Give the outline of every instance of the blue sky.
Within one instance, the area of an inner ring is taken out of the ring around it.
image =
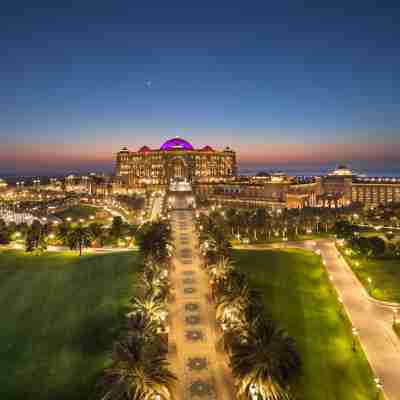
[[[400,53],[397,48],[400,41],[400,9],[396,3],[362,1],[335,2],[333,7],[321,7],[322,2],[310,1],[250,2],[204,2],[192,8],[188,2],[148,2],[146,7],[137,7],[133,1],[71,1],[62,8],[49,1],[13,1],[2,6],[0,44],[3,53],[0,71],[2,77],[0,135],[2,145],[0,173],[31,171],[35,169],[65,171],[89,168],[110,168],[114,153],[124,144],[133,149],[145,144],[157,147],[170,136],[185,136],[197,146],[208,144],[218,147],[229,145],[237,150],[241,164],[291,165],[351,161],[375,167],[386,163],[392,167],[400,164]]]

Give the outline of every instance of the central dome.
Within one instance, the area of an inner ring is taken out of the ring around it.
[[[187,141],[181,138],[177,137],[165,141],[160,148],[160,150],[193,150],[193,146]]]

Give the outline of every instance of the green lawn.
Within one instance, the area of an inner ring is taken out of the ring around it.
[[[345,256],[348,263],[364,286],[373,297],[380,300],[400,303],[400,259],[373,259],[369,260],[361,259],[355,259]],[[372,282],[368,283],[368,278],[371,278]]]
[[[296,340],[303,364],[303,373],[296,385],[296,392],[300,400],[361,400],[374,398],[373,376],[364,354],[360,348],[356,352],[352,352],[352,337],[350,324],[341,312],[341,307],[324,269],[316,255],[298,250],[279,251],[257,250],[234,250],[234,260],[239,269],[247,273],[252,286],[262,291],[267,312],[287,330]]]
[[[132,294],[139,261],[137,254],[133,252],[103,255],[90,255],[79,257],[74,253],[50,253],[39,256],[29,255],[23,252],[5,251],[0,253],[0,313],[1,317],[0,340],[0,400],[53,400],[92,399],[96,380],[108,362],[113,340],[120,330],[129,301]]]
[[[80,205],[70,207],[64,210],[54,214],[55,216],[65,220],[66,218],[70,217],[74,222],[82,218],[89,221],[86,222],[93,222],[88,220],[89,218],[91,216],[95,216],[97,211],[101,211],[101,209],[93,206],[80,204]],[[110,222],[104,219],[100,220],[96,219],[96,221],[103,222],[105,221]],[[111,213],[110,216],[111,218]]]

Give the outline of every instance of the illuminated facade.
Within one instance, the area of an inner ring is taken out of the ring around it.
[[[385,205],[393,202],[400,203],[400,178],[355,178],[351,185],[351,202],[358,202],[370,207],[376,207],[380,205]]]
[[[234,178],[219,184],[202,184],[197,187],[198,194],[204,196],[217,203],[235,207],[252,207],[256,208],[263,207],[274,209],[311,207],[316,206],[318,197],[322,192],[321,183],[321,179],[317,177],[305,179],[287,176],[283,174],[277,175],[273,174],[261,177],[240,177]]]
[[[126,147],[117,153],[116,166],[116,175],[117,179],[131,187],[139,187],[147,185],[168,185],[173,181],[186,181],[195,184],[205,182],[216,182],[236,176],[236,153],[227,147],[222,151],[216,151],[208,145],[200,149],[194,149],[192,145],[184,139],[178,138],[174,138],[167,141],[158,149],[151,149],[146,146],[141,147],[137,152],[131,152]]]

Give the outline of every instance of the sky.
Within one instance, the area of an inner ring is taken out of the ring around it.
[[[14,0],[3,4],[0,18],[1,78],[0,101],[0,174],[34,174],[112,170],[115,153],[124,145],[135,151],[142,145],[158,148],[168,137],[181,136],[198,148],[207,144],[218,149],[228,145],[237,151],[240,167],[245,168],[262,165],[282,169],[312,167],[347,162],[363,169],[400,169],[400,9],[396,2],[360,1],[240,1],[186,2],[72,0],[67,2]]]

